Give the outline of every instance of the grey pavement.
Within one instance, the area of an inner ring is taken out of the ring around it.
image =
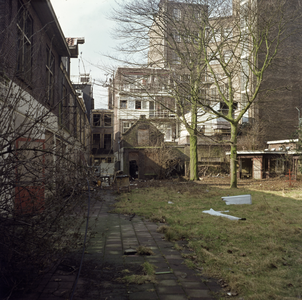
[[[131,219],[127,216],[110,213],[114,205],[116,194],[111,190],[100,190],[92,193],[94,198],[89,221],[89,230],[91,237],[85,251],[83,265],[76,287],[75,284],[82,250],[78,249],[57,265],[41,279],[39,286],[30,293],[19,297],[14,297],[10,299],[41,300],[47,300],[70,299],[74,289],[73,299],[98,299],[107,300],[111,299],[146,300],[152,299],[169,300],[199,299],[204,300],[217,299],[222,289],[215,280],[199,275],[197,271],[188,268],[185,264],[180,251],[174,249],[174,244],[163,239],[163,234],[156,232],[158,225],[137,216]],[[117,279],[124,276],[129,270],[129,274],[141,273],[141,265],[145,262],[149,262],[157,267],[155,278],[157,283],[146,283],[141,285],[124,283]],[[148,247],[155,253],[150,256],[124,255],[126,249],[135,249],[140,245]],[[185,253],[189,252],[185,241],[180,241],[179,245],[183,247]]]

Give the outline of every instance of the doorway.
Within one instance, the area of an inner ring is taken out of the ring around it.
[[[132,160],[130,161],[129,162],[129,173],[131,178],[138,178],[138,166],[136,160]]]

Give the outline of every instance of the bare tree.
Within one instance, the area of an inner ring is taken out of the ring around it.
[[[294,36],[299,37],[301,9],[298,2],[281,0],[273,1],[263,0],[253,1],[209,0],[187,0],[179,1],[135,0],[121,4],[119,9],[114,11],[113,18],[117,23],[116,35],[125,41],[119,49],[125,55],[119,60],[143,69],[152,67],[161,69],[169,74],[169,78],[164,84],[169,95],[176,103],[178,118],[185,126],[190,135],[190,164],[191,180],[197,179],[197,145],[198,123],[214,120],[225,120],[230,126],[231,163],[231,187],[237,187],[237,143],[238,127],[240,123],[255,120],[260,116],[259,112],[268,109],[269,100],[277,93],[293,87],[287,82],[283,84],[275,79],[276,74],[280,77],[283,69],[289,70],[292,66],[293,60],[297,58],[297,47],[293,48],[289,41]]]
[[[0,283],[1,297],[8,299],[14,290],[23,289],[70,249],[74,249],[81,236],[80,229],[87,200],[86,194],[88,173],[86,157],[90,128],[83,106],[71,86],[60,93],[59,86],[60,82],[55,75],[61,72],[65,77],[67,72],[60,69],[54,74],[54,50],[43,45],[44,31],[33,32],[32,19],[29,15],[30,3],[16,2],[14,8],[18,8],[17,16],[5,14],[8,1],[1,3],[0,18],[0,181]],[[47,53],[45,58],[46,66],[41,67],[39,53]],[[35,45],[31,45],[33,38],[38,41]]]

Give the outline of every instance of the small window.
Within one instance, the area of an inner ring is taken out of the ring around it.
[[[101,126],[101,115],[99,114],[93,114],[93,126]]]
[[[219,56],[218,54],[213,52],[209,52],[208,57],[209,63],[210,65],[219,64]]]
[[[226,103],[222,102],[220,102],[220,107],[219,112],[226,116],[228,114],[229,108]]]
[[[120,103],[120,108],[123,109],[127,109],[127,100],[121,100]]]
[[[224,61],[225,63],[229,63],[232,62],[232,51],[228,50],[229,51],[225,51],[224,54]]]
[[[123,122],[123,133],[124,133],[129,129],[130,129],[133,124],[132,122]]]
[[[180,64],[181,62],[181,60],[179,56],[176,52],[172,52],[172,63],[175,64]]]
[[[142,102],[138,100],[136,100],[135,103],[135,109],[141,109],[142,108],[141,104],[142,106]]]
[[[200,11],[196,10],[194,10],[194,16],[195,20],[199,20],[201,18],[201,14]]]
[[[104,117],[104,126],[112,126],[111,119],[112,121],[112,115],[110,114],[105,114]]]
[[[193,32],[193,42],[196,44],[198,44],[199,40],[199,36],[198,32]]]
[[[178,42],[177,43],[181,42],[181,39],[179,33],[177,31],[173,31],[172,34],[174,42]]]
[[[149,101],[149,110],[154,110],[155,108],[154,101]]]
[[[180,20],[181,16],[181,10],[178,8],[173,8],[173,16],[176,20]]]

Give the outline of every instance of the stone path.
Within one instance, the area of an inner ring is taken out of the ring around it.
[[[107,300],[112,299],[116,300],[123,299],[133,300],[137,299],[146,300],[152,299],[169,300],[198,299],[203,300],[218,299],[213,296],[222,289],[214,280],[199,276],[196,271],[189,269],[185,264],[180,252],[173,248],[173,243],[163,240],[163,234],[156,232],[157,225],[136,216],[130,221],[128,216],[113,214],[109,213],[114,203],[114,194],[110,191],[98,191],[96,196],[99,200],[94,203],[90,216],[90,229],[94,232],[86,250],[82,270],[73,296],[73,300],[86,299],[100,299]],[[76,252],[68,258],[50,272],[46,274],[35,291],[27,296],[17,297],[11,299],[42,300],[70,299],[76,279],[81,253]],[[141,265],[147,261],[156,266],[156,278],[157,284],[150,283],[139,285],[131,284],[127,285],[112,279],[124,275],[123,270],[128,269],[132,271],[141,269]],[[140,245],[151,248],[155,255],[150,256],[124,255],[124,251],[128,249],[135,249]],[[185,242],[179,242],[186,250],[181,252],[190,252],[185,246]]]

